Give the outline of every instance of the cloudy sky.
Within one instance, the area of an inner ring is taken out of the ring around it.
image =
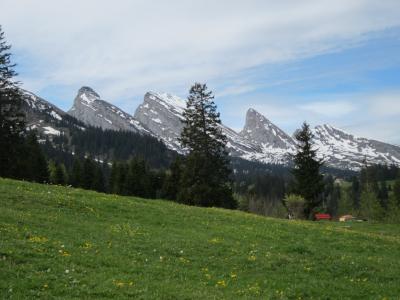
[[[305,119],[313,125],[328,123],[357,135],[400,144],[400,0],[305,0],[301,1],[233,0],[162,1],[118,0],[111,1],[95,0],[0,0],[0,23],[12,48],[14,62],[18,64],[19,79],[24,87],[66,110],[70,107],[78,89],[83,85],[91,86],[106,100],[132,113],[148,90],[173,93],[185,98],[192,82],[206,82],[215,95],[224,123],[238,130],[243,126],[246,111],[250,106],[259,111],[277,125],[291,134]]]

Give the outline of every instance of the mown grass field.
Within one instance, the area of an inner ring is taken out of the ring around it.
[[[83,190],[0,179],[0,299],[102,298],[175,299],[400,299],[400,230],[398,226],[362,223],[344,224],[331,222],[321,223],[280,220],[261,217],[236,211],[196,208],[158,200],[149,200],[101,194]]]

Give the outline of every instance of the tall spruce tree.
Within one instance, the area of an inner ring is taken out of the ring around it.
[[[172,200],[176,200],[179,189],[181,177],[182,169],[182,159],[178,156],[175,161],[171,164],[170,169],[167,174],[162,189],[162,197],[166,199]]]
[[[82,187],[85,189],[93,189],[94,187],[93,183],[94,181],[96,169],[96,166],[92,159],[88,157],[84,160],[83,167],[82,183]]]
[[[80,187],[82,186],[83,176],[83,171],[81,161],[79,158],[75,158],[73,162],[73,164],[71,172],[69,177],[70,181],[70,184],[74,187]]]
[[[308,124],[304,122],[301,129],[296,132],[295,137],[297,144],[297,152],[293,158],[294,167],[292,171],[295,179],[295,192],[305,198],[305,205],[304,212],[306,217],[311,218],[314,211],[322,202],[321,194],[324,188],[323,177],[320,173],[320,168],[323,164],[321,160],[317,158],[317,150],[313,148],[313,135]]]
[[[393,188],[393,193],[395,204],[396,202],[399,208],[400,206],[400,171],[399,171],[395,182]]]
[[[205,84],[195,83],[191,88],[189,94],[186,108],[183,114],[184,120],[184,128],[181,134],[181,142],[188,152],[184,162],[178,195],[178,201],[186,204],[202,206],[215,206],[229,208],[236,208],[236,203],[233,198],[232,191],[232,183],[230,177],[231,171],[229,167],[229,162],[227,152],[225,148],[226,142],[226,138],[222,132],[220,116],[213,100],[214,97]]]
[[[14,177],[18,178],[23,166],[18,166],[19,157],[21,157],[23,148],[23,141],[21,134],[24,130],[24,117],[20,110],[20,106],[22,102],[22,97],[18,88],[18,82],[13,79],[17,75],[14,70],[15,64],[11,64],[11,55],[9,51],[11,47],[5,40],[4,33],[0,25],[0,176],[7,177]]]
[[[99,192],[106,192],[105,180],[102,168],[100,165],[95,165],[93,182],[92,183],[92,189]]]
[[[20,159],[23,163],[24,172],[24,176],[22,178],[40,183],[47,182],[49,177],[47,163],[46,159],[40,146],[37,140],[36,133],[35,131],[30,132],[26,138],[24,149],[24,155]]]
[[[389,194],[387,186],[386,181],[382,180],[379,185],[378,199],[379,199],[381,206],[385,209],[387,209],[388,208]]]
[[[360,204],[360,195],[361,193],[360,182],[357,176],[353,176],[351,180],[352,181],[351,192],[351,196],[353,200],[353,208],[358,209]]]

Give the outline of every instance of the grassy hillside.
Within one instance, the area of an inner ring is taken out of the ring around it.
[[[398,226],[371,224],[353,224],[298,222],[265,218],[234,211],[188,207],[168,202],[107,195],[76,189],[27,183],[0,179],[0,295],[2,299],[61,298],[113,298],[120,299],[134,297],[145,299],[249,299],[253,298],[272,299],[398,299],[400,292],[400,230]]]

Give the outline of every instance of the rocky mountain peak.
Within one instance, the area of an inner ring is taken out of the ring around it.
[[[180,152],[182,152],[181,146],[178,140],[180,136],[180,133],[183,127],[182,116],[185,106],[185,102],[178,97],[167,93],[147,92],[144,97],[143,103],[139,105],[135,112],[134,117],[137,120],[147,129],[162,140],[171,149]]]
[[[150,133],[143,128],[141,124],[130,115],[108,102],[101,99],[99,94],[95,92],[91,87],[84,86],[79,89],[72,108],[67,112],[72,116],[85,123],[92,126],[99,127],[104,129],[132,131],[142,133]]]
[[[75,99],[75,101],[82,101],[87,103],[88,104],[89,104],[97,100],[100,100],[100,95],[93,90],[92,88],[86,86],[82,86],[78,91],[78,93]]]
[[[243,129],[240,134],[251,142],[255,144],[264,148],[273,147],[275,148],[288,149],[292,148],[294,146],[294,142],[292,138],[286,134],[286,133],[271,122],[263,115],[251,107],[246,114],[246,118],[245,125]]]

